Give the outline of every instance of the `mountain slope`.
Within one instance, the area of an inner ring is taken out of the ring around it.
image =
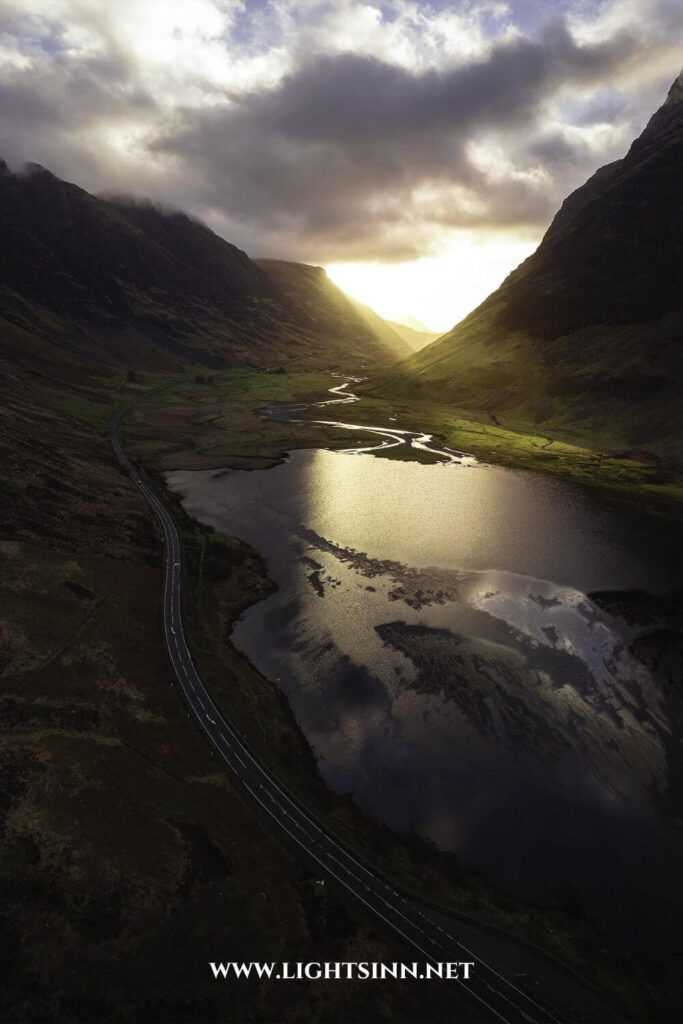
[[[320,333],[321,338],[333,335],[341,329],[351,338],[355,335],[356,344],[363,341],[380,346],[385,358],[396,360],[406,356],[410,350],[396,332],[373,310],[348,296],[333,283],[322,268],[286,261],[262,259],[255,262],[280,286],[282,296],[295,303],[300,317],[310,329]]]
[[[412,352],[417,352],[441,336],[439,333],[415,328],[408,325],[392,321],[385,321],[406,343]]]
[[[396,325],[384,319],[370,307],[349,296],[355,308],[370,329],[377,333],[397,359],[403,358],[409,355],[413,350],[406,342]]]
[[[68,361],[74,364],[169,366],[181,360],[212,366],[246,363],[256,365],[287,364],[348,369],[398,357],[384,334],[368,324],[330,282],[309,292],[304,303],[279,274],[268,271],[199,222],[182,213],[161,210],[150,203],[123,198],[99,199],[34,164],[15,175],[0,161],[0,222],[4,243],[0,256],[0,341],[6,356],[32,367]],[[320,271],[294,264],[294,276],[306,280]]]
[[[683,457],[683,420],[680,407],[683,323],[683,77],[679,75],[664,103],[624,158],[601,169],[565,201],[535,253],[520,265],[493,294],[450,332],[375,382],[382,393],[423,398],[479,412],[487,411],[513,425],[564,431],[568,435],[594,436],[609,445],[639,445],[677,457]]]

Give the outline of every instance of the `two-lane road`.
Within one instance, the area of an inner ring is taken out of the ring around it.
[[[458,919],[437,911],[396,888],[365,865],[348,849],[312,819],[251,753],[217,707],[201,680],[188,649],[182,622],[182,559],[179,533],[171,513],[124,452],[118,434],[121,419],[138,399],[134,399],[114,416],[111,425],[111,441],[118,459],[153,510],[163,530],[165,553],[163,596],[163,623],[165,642],[176,682],[206,735],[222,759],[254,801],[330,876],[349,891],[427,961],[470,963],[469,979],[457,981],[480,1006],[482,1022],[534,1022],[538,1024],[558,1024],[567,1018],[524,991],[507,973],[502,962],[495,966],[470,947],[471,933],[463,943]],[[601,1019],[596,1017],[582,1015],[582,1019]]]

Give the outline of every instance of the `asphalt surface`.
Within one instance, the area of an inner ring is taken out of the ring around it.
[[[464,979],[465,968],[460,967],[461,980],[455,981],[480,1007],[482,1024],[490,1022],[557,1024],[567,1021],[605,1021],[604,1007],[583,989],[570,993],[572,981],[551,964],[541,965],[545,975],[540,984],[525,971],[510,970],[500,958],[491,963],[489,955],[472,948],[471,939],[500,953],[501,942],[513,945],[515,941],[500,934],[489,937],[483,927],[478,941],[476,922],[463,922],[399,890],[373,871],[308,815],[250,752],[213,701],[195,667],[185,637],[181,613],[182,555],[178,530],[170,512],[124,452],[117,433],[122,417],[138,399],[134,399],[111,419],[111,441],[117,457],[154,512],[163,530],[165,553],[163,596],[163,622],[164,638],[176,682],[190,709],[219,755],[250,796],[305,853],[320,865],[322,872],[344,887],[413,949],[414,955],[405,961],[471,964],[468,981]],[[548,994],[557,991],[565,1011],[561,1013],[549,1005]],[[539,956],[521,949],[522,963],[535,963]]]

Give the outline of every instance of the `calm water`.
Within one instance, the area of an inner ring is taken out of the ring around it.
[[[661,900],[683,909],[678,849],[657,811],[659,795],[667,789],[667,762],[673,740],[665,694],[628,647],[636,636],[657,626],[657,614],[633,597],[627,615],[595,592],[639,590],[664,595],[681,579],[672,539],[554,478],[463,461],[430,466],[325,450],[293,451],[285,463],[266,471],[174,472],[166,480],[195,518],[249,542],[264,555],[278,592],[249,610],[235,628],[233,642],[287,694],[299,722],[317,754],[322,774],[334,790],[351,793],[364,810],[399,830],[415,828],[519,896],[544,900],[560,878],[572,878],[583,893],[590,912],[603,926],[654,947],[661,938]]]

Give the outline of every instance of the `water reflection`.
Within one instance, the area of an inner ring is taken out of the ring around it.
[[[659,677],[633,647],[639,637],[666,626],[669,606],[665,594],[680,578],[668,539],[557,479],[481,465],[420,465],[317,450],[293,453],[287,462],[266,472],[169,473],[169,486],[182,493],[189,514],[250,542],[264,554],[279,591],[247,612],[234,631],[234,643],[285,690],[330,786],[353,794],[360,807],[398,829],[415,828],[520,894],[540,898],[557,877],[571,876],[585,889],[594,912],[607,927],[638,930],[640,938],[659,929],[647,882],[655,872],[674,903],[682,901],[676,851],[657,809],[667,785],[667,759],[672,740],[669,705]]]

